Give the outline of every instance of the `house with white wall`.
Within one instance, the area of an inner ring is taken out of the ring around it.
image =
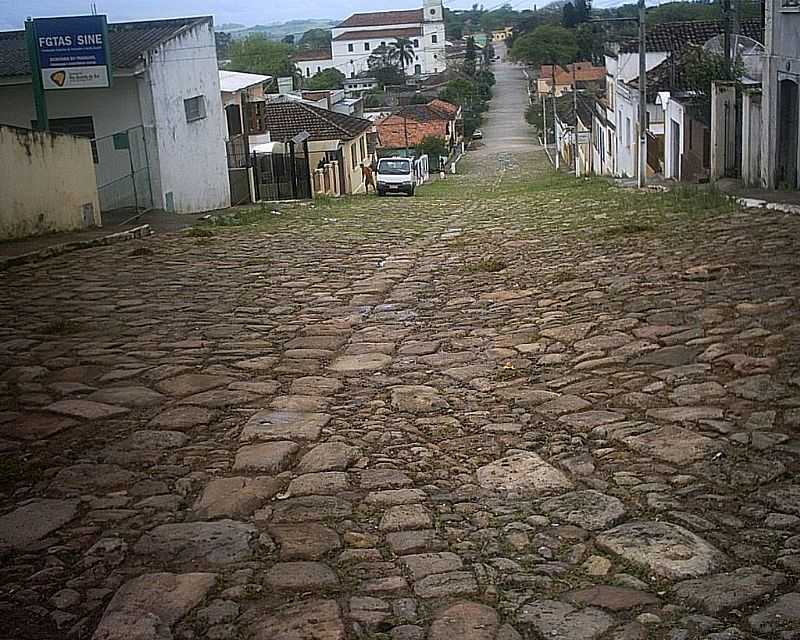
[[[105,211],[121,208],[154,208],[180,213],[190,213],[226,207],[231,204],[225,146],[226,126],[222,105],[212,17],[195,17],[108,24],[113,77],[110,88],[53,90],[46,92],[50,131],[84,136],[91,139],[101,208]],[[36,117],[24,31],[0,31],[0,123],[29,128]]]
[[[769,190],[779,187],[800,190],[800,0],[766,0],[766,19],[764,43],[766,47],[765,61],[762,80],[763,93],[761,101],[762,124],[761,147],[761,185]]]
[[[399,11],[388,11],[354,14],[332,29],[331,51],[299,52],[294,59],[303,76],[310,77],[326,69],[336,68],[348,78],[355,78],[369,72],[368,59],[379,47],[388,47],[399,39],[407,39],[412,43],[413,56],[404,69],[406,75],[424,78],[442,72],[446,69],[444,10],[442,0],[425,0],[422,9]]]
[[[612,75],[608,83],[609,91],[609,103],[613,104],[616,138],[614,163],[616,176],[635,177],[638,164],[638,104],[639,46],[638,41],[632,40],[621,45],[616,56],[606,56],[606,67]],[[678,56],[690,46],[702,46],[723,32],[722,20],[666,23],[648,26],[646,42],[645,66],[648,73],[663,63],[672,56]],[[665,150],[662,166],[666,163],[666,156],[673,142],[668,140],[663,104],[656,104],[657,91],[653,91],[648,84],[646,115],[648,134]],[[739,29],[742,34],[759,40],[761,31],[760,19],[747,19],[739,21]]]

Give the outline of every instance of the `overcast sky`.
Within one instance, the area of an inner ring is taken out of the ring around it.
[[[217,24],[233,22],[247,25],[275,23],[296,19],[315,18],[341,19],[354,12],[419,8],[423,0],[188,0],[96,0],[98,12],[107,14],[111,22],[196,15],[213,15]],[[0,29],[21,29],[26,16],[40,17],[89,13],[90,0],[0,0]],[[445,0],[445,6],[452,8],[469,8],[475,0]],[[511,1],[517,9],[531,8],[534,3]],[[484,3],[488,9],[501,2],[488,0]]]

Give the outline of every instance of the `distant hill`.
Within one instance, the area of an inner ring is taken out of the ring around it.
[[[238,25],[230,23],[217,26],[215,30],[229,32],[233,38],[238,39],[247,37],[256,34],[260,34],[272,39],[279,40],[289,35],[294,35],[297,40],[308,30],[318,28],[325,29],[329,29],[338,23],[334,21],[321,19],[308,19],[304,20],[295,20],[283,23],[278,23],[263,25],[256,25],[248,27],[243,25]]]

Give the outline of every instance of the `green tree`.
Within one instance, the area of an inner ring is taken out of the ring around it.
[[[604,34],[597,25],[586,22],[578,25],[575,31],[575,37],[578,50],[578,58],[582,60],[588,60],[594,63],[602,63],[604,51]]]
[[[332,36],[329,30],[316,28],[318,29],[312,29],[303,33],[299,45],[304,48],[312,50],[317,50],[324,49],[330,46]]]
[[[740,81],[745,71],[741,58],[737,57],[729,69],[723,55],[706,51],[701,47],[691,47],[682,57],[680,62],[683,72],[683,82],[686,88],[694,93],[693,104],[693,110],[697,117],[710,125],[711,119],[711,105],[712,83],[716,81]]]
[[[387,46],[380,46],[372,52],[367,62],[369,69],[370,75],[375,78],[381,90],[388,85],[400,85],[405,83],[405,74],[398,66],[391,48]]]
[[[232,37],[230,33],[224,32],[215,32],[215,41],[218,60],[228,59],[230,46],[232,42]]]
[[[304,82],[305,88],[309,90],[330,90],[342,88],[346,76],[340,71],[334,68],[330,68],[319,72],[309,79]]]
[[[574,6],[572,2],[568,2],[563,6],[562,13],[562,26],[569,29],[574,28],[577,24],[578,20],[576,11]]]
[[[230,47],[230,56],[231,62],[228,68],[233,70],[256,73],[277,77],[296,76],[296,69],[291,57],[294,48],[285,43],[272,41],[262,35],[257,34],[241,40],[235,40]]]
[[[587,22],[591,19],[591,0],[575,0],[575,5],[574,5],[576,21],[577,25]]]
[[[450,81],[440,93],[440,98],[448,102],[467,108],[472,107],[480,101],[480,93],[477,82],[465,79],[455,79]]]
[[[543,25],[538,27],[532,32],[523,35],[516,39],[510,53],[512,59],[535,66],[546,64],[557,65],[562,65],[575,61],[578,50],[574,31],[557,26],[549,25]]]
[[[426,154],[431,157],[437,158],[440,156],[448,156],[449,153],[446,142],[443,138],[436,136],[427,136],[415,147],[419,155]],[[434,165],[438,167],[438,161]]]
[[[295,42],[295,37],[293,34],[289,34],[285,36],[284,36],[281,41],[286,44],[292,46],[294,46]]]
[[[389,55],[394,64],[401,70],[405,70],[414,60],[415,56],[413,44],[409,38],[396,38],[395,42],[389,44]]]
[[[475,76],[476,70],[476,45],[473,37],[468,37],[466,44],[465,59],[464,57],[463,69],[464,73],[469,76]]]

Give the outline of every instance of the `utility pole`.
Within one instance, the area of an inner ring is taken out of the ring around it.
[[[646,121],[646,33],[645,10],[645,0],[638,0],[639,26],[639,139],[638,188],[644,188],[646,184],[647,146]]]
[[[556,170],[560,170],[559,145],[559,140],[557,124],[557,120],[556,99],[555,94],[556,90],[555,69],[555,63],[554,61],[551,68],[552,72],[552,84],[551,91],[553,115],[554,137],[554,146],[555,166]]]
[[[543,130],[544,146],[546,154],[548,154],[548,135],[546,119],[546,100],[544,94],[542,94],[541,99],[542,112],[543,122]]]
[[[37,42],[36,28],[32,19],[28,18],[25,22],[25,35],[31,70],[31,77],[36,116],[36,130],[47,131],[49,127],[48,116],[47,103],[43,86]]]
[[[580,177],[580,171],[578,159],[578,122],[577,99],[577,91],[576,68],[577,62],[574,62],[572,71],[573,81],[573,108],[575,121],[574,126],[574,143],[573,147],[574,157],[574,169],[576,177]]]
[[[731,36],[731,21],[730,17],[731,11],[731,0],[722,0],[723,42],[726,79],[732,79]]]

